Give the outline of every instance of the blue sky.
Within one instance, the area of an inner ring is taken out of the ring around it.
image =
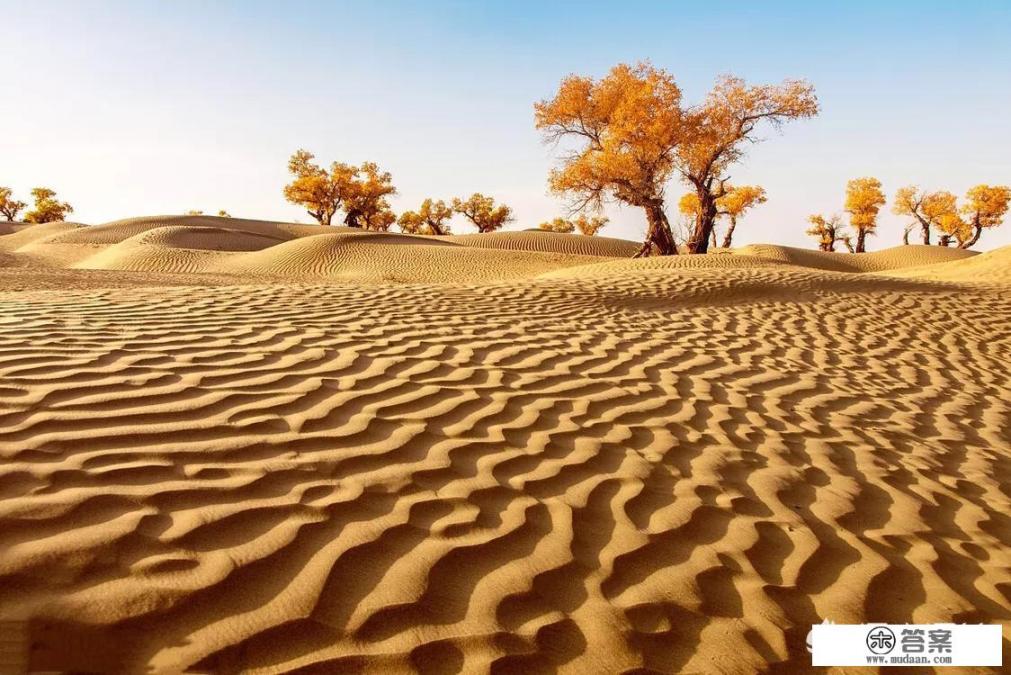
[[[798,3],[383,2],[60,2],[0,0],[5,29],[0,45],[4,95],[0,110],[0,182],[23,195],[35,184],[51,185],[76,206],[75,219],[91,224],[124,217],[223,208],[240,217],[311,220],[281,196],[287,156],[304,146],[326,162],[374,160],[391,172],[400,191],[394,210],[413,208],[426,196],[445,198],[482,191],[515,207],[518,230],[562,213],[564,202],[546,192],[546,177],[554,158],[533,127],[532,102],[550,95],[568,72],[602,76],[614,63],[647,59],[675,74],[687,101],[699,101],[719,74],[736,73],[757,84],[801,76],[814,83],[822,104],[821,116],[773,131],[730,173],[734,182],[765,185],[770,199],[741,222],[734,241],[812,245],[803,234],[808,213],[840,211],[846,180],[870,174],[881,179],[889,196],[905,183],[962,193],[976,182],[1011,184],[1011,2]],[[613,208],[606,234],[640,239],[645,225],[641,210]],[[872,249],[899,243],[903,223],[889,213],[884,215]],[[1011,219],[1000,231],[984,233],[982,249],[1011,243]],[[672,213],[683,188],[675,183],[667,190]]]

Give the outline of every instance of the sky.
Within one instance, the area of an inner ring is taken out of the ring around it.
[[[907,183],[962,194],[976,183],[1011,184],[1011,3],[1003,2],[473,2],[205,2],[0,0],[4,31],[0,44],[0,182],[25,199],[31,187],[46,184],[75,206],[73,220],[91,224],[127,217],[225,209],[234,216],[311,222],[311,216],[283,199],[287,159],[296,148],[307,148],[324,163],[373,161],[392,173],[399,194],[392,200],[395,212],[415,208],[425,196],[447,199],[480,191],[512,206],[517,216],[509,229],[525,229],[564,213],[566,201],[547,192],[547,174],[558,158],[533,127],[533,102],[550,97],[569,73],[602,77],[613,64],[646,60],[673,73],[688,103],[701,101],[719,75],[733,73],[757,84],[804,77],[814,85],[822,107],[819,117],[760,132],[762,139],[730,173],[731,183],[764,185],[769,200],[740,220],[734,245],[763,242],[814,246],[804,234],[808,214],[841,212],[846,181],[863,175],[879,177],[889,198],[870,249],[900,244],[904,220],[889,213],[895,190]],[[641,209],[610,207],[606,235],[641,239],[646,225]],[[1011,217],[1002,229],[985,232],[978,249],[1011,244]],[[685,188],[675,182],[667,190],[670,215]]]

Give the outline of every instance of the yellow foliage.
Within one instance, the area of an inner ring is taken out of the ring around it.
[[[35,203],[32,211],[28,212],[25,217],[25,222],[32,223],[42,223],[62,221],[74,210],[68,202],[61,202],[56,199],[56,193],[51,189],[42,187],[32,188],[31,193]]]
[[[850,180],[847,185],[845,204],[845,209],[850,215],[850,224],[856,230],[857,236],[856,252],[865,252],[865,237],[875,232],[878,213],[886,200],[881,188],[881,182],[872,176]]]
[[[831,252],[835,250],[835,244],[841,241],[852,253],[852,247],[849,235],[844,233],[841,218],[836,214],[827,219],[819,214],[812,214],[808,219],[812,226],[805,233],[818,238],[820,250]]]
[[[14,221],[17,217],[18,213],[26,206],[25,202],[16,200],[13,198],[11,189],[7,187],[0,187],[0,215],[6,216],[7,221]]]
[[[663,255],[677,252],[664,209],[664,188],[675,172],[704,196],[689,247],[692,252],[705,252],[716,215],[716,199],[723,196],[723,171],[743,155],[744,142],[762,120],[778,125],[787,120],[815,115],[819,107],[810,84],[792,80],[779,85],[747,87],[741,79],[729,77],[719,81],[702,106],[682,107],[681,91],[670,74],[647,63],[617,65],[601,80],[573,75],[564,79],[554,98],[534,104],[536,125],[549,143],[572,139],[579,144],[549,176],[550,190],[574,197],[576,208],[600,207],[608,198],[645,209],[649,228],[641,255],[656,247]]]
[[[403,232],[411,234],[436,235],[450,234],[450,228],[446,221],[451,219],[454,213],[451,207],[446,205],[442,200],[434,201],[428,197],[422,203],[418,211],[407,211],[401,214],[398,224]]]
[[[314,155],[306,150],[297,150],[289,160],[288,168],[294,180],[284,187],[284,195],[289,202],[303,206],[311,216],[323,225],[331,225],[334,214],[343,207],[345,213],[345,224],[352,227],[385,230],[395,221],[386,197],[397,193],[389,173],[380,171],[374,162],[365,162],[359,167],[333,161],[328,171],[313,162]]]
[[[452,209],[456,212],[461,214],[473,223],[481,233],[491,232],[502,228],[505,223],[513,220],[511,208],[505,205],[495,206],[493,198],[485,196],[479,193],[475,193],[466,200],[454,198],[452,202]]]
[[[540,229],[550,231],[565,233],[572,233],[578,231],[581,235],[592,236],[597,234],[601,228],[605,226],[610,220],[605,216],[588,216],[585,214],[579,214],[575,219],[569,219],[558,217],[550,221],[544,222],[539,225]]]
[[[930,244],[930,227],[940,227],[941,218],[947,218],[956,212],[956,197],[948,191],[938,191],[930,193],[922,192],[915,186],[906,186],[898,190],[895,196],[892,210],[896,215],[913,217],[916,221],[910,227],[915,227],[916,222],[921,226],[923,244]]]
[[[571,221],[561,217],[557,217],[550,221],[540,223],[539,228],[543,230],[561,233],[573,233],[575,230],[575,226]]]

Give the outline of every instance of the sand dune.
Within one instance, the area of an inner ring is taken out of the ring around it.
[[[709,256],[628,260],[617,244],[537,237],[411,237],[220,219],[179,221],[156,218],[57,232],[1,250],[21,267],[0,265],[0,640],[0,672],[562,672],[806,672],[811,664],[804,638],[820,621],[1011,622],[1011,512],[1010,248],[982,255],[908,246],[856,257],[761,245]]]

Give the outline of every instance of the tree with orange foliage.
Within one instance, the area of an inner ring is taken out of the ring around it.
[[[962,248],[969,248],[977,243],[984,228],[995,228],[1001,224],[1011,202],[1011,186],[990,186],[983,183],[970,189],[966,195],[967,203],[962,210],[967,217],[966,223],[971,230],[971,236],[959,242]]]
[[[33,209],[25,215],[25,222],[38,224],[51,222],[64,221],[69,214],[73,212],[72,206],[66,202],[61,202],[56,199],[56,192],[51,189],[37,186],[30,191],[35,202]]]
[[[315,155],[301,148],[293,154],[288,163],[288,169],[295,179],[283,188],[286,201],[305,207],[309,215],[322,225],[331,225],[333,217],[341,206],[356,172],[356,168],[343,163],[333,162],[328,171],[312,161]]]
[[[729,218],[730,224],[723,237],[722,248],[730,248],[732,244],[732,238],[736,228],[738,219],[748,210],[766,201],[766,194],[764,188],[757,186],[734,186],[724,185],[723,195],[716,200],[717,209],[716,214],[717,219],[724,216]],[[684,193],[679,202],[679,211],[691,221],[693,231],[702,217],[702,211],[700,198],[696,192]],[[715,226],[710,231],[710,243],[715,249],[717,240],[717,234]]]
[[[396,194],[396,189],[392,184],[392,178],[390,172],[381,172],[375,162],[366,162],[356,168],[343,196],[343,206],[345,213],[345,226],[384,231],[396,220],[391,211],[387,196]]]
[[[0,213],[6,218],[8,222],[12,222],[16,219],[19,212],[26,207],[26,202],[15,200],[11,189],[7,187],[0,187]]]
[[[427,197],[422,203],[418,211],[407,211],[401,214],[398,224],[403,232],[412,234],[435,235],[446,235],[450,233],[450,227],[447,223],[452,217],[454,213],[451,207],[441,200],[435,201]]]
[[[850,215],[850,223],[857,235],[857,240],[855,252],[860,253],[865,252],[865,240],[867,235],[875,233],[878,213],[886,200],[881,188],[881,182],[872,176],[850,180],[847,185],[845,205],[845,209]]]
[[[836,242],[843,242],[850,253],[854,252],[850,236],[843,232],[843,226],[839,215],[834,215],[827,219],[818,213],[807,218],[812,225],[805,233],[817,238],[819,242],[819,249],[828,252],[834,252]]]
[[[581,234],[587,236],[595,236],[609,221],[608,217],[599,215],[589,216],[581,213],[575,219],[569,219],[561,217],[555,218],[551,221],[544,222],[539,225],[540,229],[562,233],[573,233],[577,231]]]
[[[730,188],[718,201],[719,213],[728,217],[730,223],[722,241],[722,248],[730,248],[732,244],[732,239],[737,223],[737,219],[742,216],[745,212],[767,200],[764,188],[757,186],[737,186]]]
[[[463,215],[475,225],[480,233],[492,232],[502,228],[504,224],[513,220],[511,208],[505,205],[495,206],[493,198],[485,196],[479,193],[474,193],[471,197],[465,200],[454,198],[452,202],[452,207],[454,211]]]
[[[572,221],[575,228],[580,234],[587,236],[596,236],[602,228],[609,222],[609,218],[600,215],[590,216],[589,217],[585,214],[580,214],[577,218]]]
[[[560,233],[573,233],[575,230],[575,226],[572,221],[561,217],[557,217],[552,220],[540,223],[539,228],[542,230]]]
[[[634,66],[618,64],[601,80],[572,75],[563,80],[554,98],[535,103],[535,123],[549,143],[572,139],[580,144],[550,176],[549,183],[553,192],[575,196],[577,209],[612,199],[645,209],[648,226],[645,242],[637,255],[648,255],[654,246],[663,256],[678,252],[664,208],[665,186],[675,173],[694,188],[699,201],[699,215],[686,246],[691,253],[706,253],[717,214],[717,200],[725,194],[726,170],[743,156],[745,141],[755,141],[753,133],[762,121],[778,126],[789,120],[813,116],[819,110],[812,86],[802,81],[786,81],[780,85],[748,86],[740,78],[726,77],[719,81],[702,105],[682,108],[680,90],[670,74],[645,62]]]
[[[922,241],[926,246],[931,243],[930,236],[931,228],[938,228],[941,218],[956,212],[956,197],[948,191],[925,192],[921,191],[915,186],[906,186],[898,190],[895,196],[892,210],[894,214],[902,216],[911,216],[915,221],[906,231],[903,243],[908,243],[908,234],[911,228],[918,224],[921,229]]]

